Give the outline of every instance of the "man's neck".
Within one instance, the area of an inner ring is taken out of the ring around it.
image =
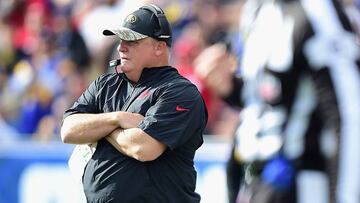
[[[168,66],[170,65],[169,61],[168,56],[167,54],[160,56],[156,58],[154,58],[154,60],[143,68],[142,68],[140,72],[136,72],[126,73],[125,74],[129,80],[133,82],[134,83],[138,83],[141,78],[142,72],[143,72],[145,68],[150,68],[163,67]]]

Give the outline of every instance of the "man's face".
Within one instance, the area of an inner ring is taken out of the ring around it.
[[[144,67],[148,67],[151,66],[153,59],[155,49],[154,48],[154,40],[150,38],[146,38],[136,41],[126,41],[122,40],[119,44],[118,48],[119,56],[120,54],[121,63],[118,67],[120,72],[124,72],[130,79],[137,79],[136,76],[140,75]],[[134,76],[135,78],[130,78]]]

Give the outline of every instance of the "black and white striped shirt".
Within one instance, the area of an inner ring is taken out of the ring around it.
[[[293,160],[299,160],[300,169],[311,169],[328,171],[330,164],[330,181],[334,188],[329,188],[337,194],[336,198],[338,202],[360,202],[360,50],[356,42],[356,36],[339,2],[335,0],[251,0],[246,4],[243,12],[241,28],[245,38],[244,51],[241,61],[241,70],[237,87],[241,87],[237,103],[242,105],[241,122],[236,132],[237,146],[237,151],[245,162],[250,162],[256,160],[268,160],[276,154],[281,153]]]

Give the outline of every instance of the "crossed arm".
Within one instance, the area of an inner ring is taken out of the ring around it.
[[[119,111],[117,112],[113,112],[97,114],[74,114],[69,116],[64,119],[61,129],[61,138],[64,143],[81,144],[87,144],[96,142],[101,139],[104,138],[120,152],[124,154],[140,161],[150,161],[155,159],[165,151],[166,146],[149,135],[136,126],[145,118],[139,114]]]

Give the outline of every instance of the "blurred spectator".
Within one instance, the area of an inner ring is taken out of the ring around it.
[[[31,135],[35,132],[39,122],[45,116],[51,114],[51,104],[53,96],[46,87],[38,83],[35,83],[30,86],[30,88],[25,95],[22,105],[19,112],[19,119],[17,123],[17,127],[20,134],[32,136]]]
[[[14,30],[13,37],[14,45],[16,49],[20,51],[22,55],[28,56],[32,54],[34,50],[36,50],[39,45],[39,39],[42,32],[43,31],[48,28],[50,21],[47,5],[45,1],[37,1],[26,1],[27,3],[25,8],[19,5],[19,7],[15,8],[9,16],[14,16],[14,19],[20,19],[15,21],[10,17],[11,24]],[[16,10],[20,8],[20,11]],[[24,15],[22,19],[22,14]]]
[[[223,64],[230,60],[225,45],[215,45],[205,50],[196,67],[199,72],[203,72],[202,77],[212,89],[231,103],[242,107],[240,124],[237,130],[231,160],[234,169],[237,162],[238,174],[230,174],[234,178],[230,189],[229,202],[359,202],[360,185],[358,180],[360,175],[360,140],[359,136],[360,130],[360,75],[358,62],[360,58],[359,48],[356,43],[356,36],[338,1],[323,0],[317,1],[278,0],[272,1],[261,0],[257,1],[248,1],[244,8],[241,23],[245,41],[244,53],[241,57],[241,68],[237,77],[233,77]]]
[[[203,96],[209,112],[209,118],[206,133],[212,135],[216,135],[219,137],[229,138],[233,133],[233,131],[238,121],[238,112],[231,108],[220,99],[202,80],[198,72],[194,71],[194,64],[195,60],[203,49],[212,44],[221,41],[226,41],[230,43],[232,33],[238,33],[238,22],[237,17],[234,24],[234,18],[227,18],[228,15],[238,16],[239,5],[239,1],[229,1],[225,2],[219,0],[213,1],[198,0],[191,3],[193,17],[186,16],[189,20],[180,33],[178,38],[174,44],[173,55],[173,60],[180,73],[181,74],[192,81],[198,88]],[[211,56],[207,59],[211,61]],[[232,11],[228,10],[230,6]],[[234,62],[235,64],[235,58],[233,56]]]
[[[52,29],[54,33],[55,43],[56,48],[62,53],[59,54],[67,55],[75,64],[78,71],[84,71],[84,69],[88,69],[91,61],[89,51],[85,42],[83,38],[75,27],[74,28],[71,22],[71,8],[68,4],[68,6],[60,6],[56,7],[53,13],[53,18]]]
[[[63,112],[71,105],[70,102],[74,100],[66,97],[68,96],[63,95],[61,96],[56,98],[51,107],[52,114],[47,115],[42,118],[37,127],[34,137],[34,139],[42,142],[46,143],[52,140],[55,140],[60,141],[60,139],[58,135],[60,134],[60,126],[62,122]]]

